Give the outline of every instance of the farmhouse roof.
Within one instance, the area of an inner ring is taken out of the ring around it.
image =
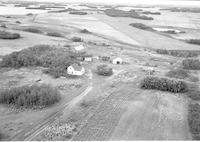
[[[75,63],[70,66],[74,68],[74,70],[79,71],[83,70],[82,69],[82,66],[81,66],[76,63]]]

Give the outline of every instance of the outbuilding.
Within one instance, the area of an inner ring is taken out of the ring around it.
[[[67,68],[67,73],[71,75],[82,76],[85,72],[85,68],[75,63],[71,65]]]
[[[80,46],[76,46],[73,48],[77,51],[80,51],[85,49],[86,48],[82,45],[78,45]]]
[[[122,59],[119,57],[115,58],[112,60],[113,65],[114,64],[122,64]]]

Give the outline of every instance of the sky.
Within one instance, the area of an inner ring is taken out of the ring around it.
[[[196,6],[200,7],[200,0],[22,0],[25,1],[34,1],[51,2],[81,2],[98,3],[115,4],[142,4],[153,5],[157,4],[166,5],[181,5]]]

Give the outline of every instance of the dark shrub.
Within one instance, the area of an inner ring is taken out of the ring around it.
[[[4,23],[3,22],[0,26],[2,28],[7,28],[6,24]]]
[[[34,33],[44,33],[42,31],[36,28],[27,28],[25,29],[24,30],[24,31]]]
[[[171,92],[176,93],[182,93],[188,91],[187,86],[187,84],[185,82],[181,81],[173,80],[165,78],[153,77],[147,77],[143,79],[140,85],[141,85],[141,88],[146,89],[154,89],[158,90]]]
[[[139,29],[151,31],[154,31],[153,28],[152,28],[141,23],[130,23],[132,24],[128,24],[131,26]]]
[[[81,33],[91,33],[86,29],[84,29],[79,32]]]
[[[4,139],[3,138],[3,135],[0,131],[0,140]]]
[[[0,93],[0,103],[5,104],[13,105],[17,107],[17,108],[21,107],[30,108],[36,107],[37,108],[49,106],[59,101],[61,97],[59,91],[52,87],[48,85],[42,84],[42,85],[38,86],[40,85],[25,86],[14,88],[8,89],[1,92]]]
[[[25,15],[27,16],[32,16],[33,14],[32,13],[28,13],[28,14]]]
[[[195,57],[199,56],[200,52],[199,51],[195,51],[181,50],[172,50],[160,49],[156,49],[156,51],[158,54],[162,54],[169,55],[177,57],[187,57],[185,58],[190,57]]]
[[[97,66],[97,74],[105,76],[109,76],[113,74],[113,72],[112,68],[111,68],[106,65],[101,65]]]
[[[188,107],[188,121],[190,129],[190,131],[192,134],[194,140],[200,140],[200,105],[198,104],[190,104]]]
[[[79,37],[73,37],[71,40],[74,42],[82,42],[82,39]]]
[[[188,71],[184,70],[185,69],[177,68],[179,69],[175,69],[170,71],[165,75],[171,78],[184,79],[189,77],[189,75]]]
[[[0,39],[10,39],[8,40],[15,39],[19,39],[20,38],[20,34],[16,33],[12,33],[3,31],[0,31]]]
[[[161,13],[159,12],[153,12],[149,11],[145,11],[143,12],[142,13],[142,14],[151,15],[161,15]]]
[[[72,11],[70,12],[69,13],[69,14],[80,15],[87,15],[87,12],[76,11]]]
[[[200,39],[192,39],[185,41],[189,43],[192,44],[200,45]]]
[[[182,62],[182,64],[185,69],[196,70],[200,70],[200,61],[197,59],[184,59]]]
[[[17,24],[21,24],[21,22],[20,21],[16,21]]]
[[[50,32],[46,34],[49,36],[60,37],[64,37],[61,33],[55,32]]]

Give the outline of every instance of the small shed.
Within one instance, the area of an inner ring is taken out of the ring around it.
[[[71,75],[82,76],[85,72],[85,68],[75,63],[71,65],[67,68],[67,73]]]
[[[86,48],[82,45],[78,45],[80,46],[76,46],[73,48],[77,51],[80,51],[85,49]]]
[[[115,57],[112,61],[113,64],[122,64],[122,58],[118,57],[116,59]]]
[[[88,62],[92,62],[93,58],[92,57],[94,56],[90,55],[85,55],[84,57],[84,61]]]

